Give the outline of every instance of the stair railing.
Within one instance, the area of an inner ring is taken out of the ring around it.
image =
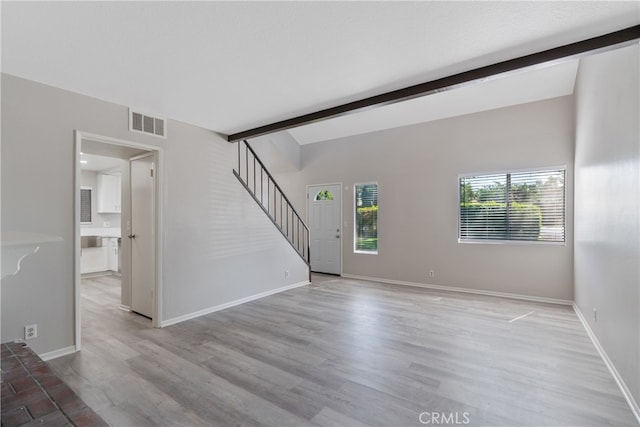
[[[238,143],[238,161],[237,168],[233,173],[273,223],[308,266],[310,266],[310,252],[309,229],[275,180],[246,140],[242,140]]]

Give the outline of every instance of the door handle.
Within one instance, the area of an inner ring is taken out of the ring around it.
[[[133,239],[136,237],[135,234],[131,234],[127,236],[128,238]]]

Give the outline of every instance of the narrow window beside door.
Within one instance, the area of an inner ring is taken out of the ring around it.
[[[354,188],[355,196],[355,203],[354,252],[377,254],[378,250],[378,183],[356,184]]]

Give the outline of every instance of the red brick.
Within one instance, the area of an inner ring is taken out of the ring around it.
[[[31,367],[37,367],[41,366],[46,365],[46,362],[42,361],[37,355],[33,354],[29,354],[27,355],[17,355],[17,356],[22,363],[30,370]]]
[[[54,373],[46,363],[42,362],[43,363],[40,363],[28,366],[28,369],[33,376],[37,378],[42,375],[49,375]]]
[[[23,366],[22,365],[16,356],[14,356],[3,359],[0,364],[0,368],[3,372],[9,372],[15,370],[24,370]]]
[[[31,354],[35,354],[31,348],[29,347],[24,343],[13,343],[10,347],[10,349],[14,354],[18,355]]]
[[[13,354],[6,345],[2,344],[4,345],[1,346],[0,359],[4,359],[13,355]]]
[[[51,427],[66,427],[72,425],[66,417],[59,411],[55,411],[33,420],[27,424],[21,427],[44,427],[42,426]]]
[[[59,379],[59,377],[53,374],[51,375],[47,375],[39,376],[37,379],[38,383],[47,391],[50,389],[65,383],[63,381]]]
[[[7,347],[12,351],[18,351],[28,346],[23,342],[9,342],[5,344],[7,345]]]
[[[86,404],[80,399],[74,396],[74,398],[68,398],[61,401],[56,400],[56,403],[64,413],[68,416],[73,413],[82,410],[86,408]]]
[[[33,387],[37,387],[37,384],[33,378],[29,376],[23,376],[10,381],[11,385],[16,392],[17,393],[27,390]]]
[[[2,427],[9,427],[20,426],[31,421],[31,417],[24,407],[20,407],[9,411],[4,411],[4,407],[1,418]]]
[[[108,426],[108,424],[101,419],[94,411],[89,408],[85,406],[83,410],[75,411],[71,414],[65,413],[75,427],[97,427]]]
[[[28,404],[35,402],[44,397],[46,398],[46,394],[39,388],[33,388],[11,395],[6,396],[2,396],[2,411],[9,411]]]
[[[33,418],[41,417],[53,411],[57,411],[58,409],[51,400],[47,397],[43,397],[43,398],[39,400],[27,405],[27,409]]]
[[[10,382],[18,378],[20,378],[28,375],[27,371],[23,369],[17,369],[7,372],[2,372],[2,373],[1,377],[3,382]]]
[[[14,389],[10,386],[8,382],[4,381],[0,384],[0,392],[1,396],[9,396],[15,394],[15,393]]]
[[[67,402],[78,398],[77,395],[65,384],[63,383],[59,385],[51,388],[47,390],[47,391],[55,403],[62,407],[63,404]]]

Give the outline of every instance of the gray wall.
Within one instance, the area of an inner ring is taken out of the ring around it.
[[[44,247],[35,255],[26,259],[19,275],[2,280],[2,342],[22,337],[24,325],[37,323],[40,337],[28,343],[40,354],[74,345],[74,219],[74,129],[162,147],[165,155],[164,167],[159,170],[164,180],[164,257],[163,320],[171,319],[306,280],[306,266],[232,175],[236,151],[234,146],[212,132],[169,119],[167,140],[128,132],[128,108],[7,75],[2,73],[2,157],[1,161],[2,229],[38,232],[61,236],[65,242]],[[284,270],[291,271],[285,280]]]
[[[249,141],[252,148],[272,174],[287,172],[294,172],[300,170],[300,158],[301,148],[297,141],[286,131],[282,131],[277,133],[253,138]]]
[[[325,142],[302,146],[300,172],[278,174],[277,178],[293,201],[297,209],[306,212],[306,185],[343,182],[343,272],[354,275],[568,300],[573,300],[572,237],[572,174],[574,130],[573,121],[573,100],[571,96],[560,98]],[[535,245],[460,244],[457,240],[457,222],[458,174],[567,165],[568,188],[567,246]],[[353,254],[353,184],[371,181],[379,182],[379,251],[377,255]],[[435,270],[435,278],[427,276],[430,269]]]
[[[637,402],[640,402],[640,200],[640,168],[639,47],[635,46],[581,59],[576,86],[575,227],[575,301]],[[593,309],[597,309],[597,323],[593,318]]]

